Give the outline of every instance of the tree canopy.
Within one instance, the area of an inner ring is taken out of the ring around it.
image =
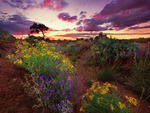
[[[45,38],[44,31],[47,31],[49,28],[43,24],[39,23],[32,23],[34,24],[30,26],[30,33],[35,33],[33,32],[39,33],[41,31],[43,35],[43,38]]]

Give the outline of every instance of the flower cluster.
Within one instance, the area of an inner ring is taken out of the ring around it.
[[[129,103],[130,103],[135,106],[137,106],[138,103],[136,99],[132,97],[126,96],[125,97]]]
[[[109,113],[107,112],[112,113],[128,113],[129,111],[129,110],[126,106],[126,105],[121,102],[118,95],[117,96],[116,90],[117,92],[117,87],[109,83],[105,83],[101,85],[100,84],[99,82],[94,82],[90,89],[86,91],[88,92],[87,93],[83,95],[82,99],[83,101],[82,100],[82,105],[80,109],[80,111],[83,111],[87,113]]]
[[[56,51],[55,47],[50,44],[49,44],[44,41],[36,41],[34,45],[32,45],[26,42],[27,41],[23,41],[21,42],[17,42],[17,46],[16,47],[17,49],[14,56],[14,63],[26,69],[31,73],[33,80],[32,79],[33,82],[29,91],[32,92],[37,99],[39,106],[43,105],[42,106],[50,109],[53,111],[60,111],[60,106],[62,101],[68,99],[66,100],[71,101],[75,93],[76,79],[75,72],[75,68],[68,59],[58,52]],[[7,57],[11,58],[10,56]]]

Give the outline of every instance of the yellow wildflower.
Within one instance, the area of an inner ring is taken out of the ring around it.
[[[101,90],[101,94],[105,94],[108,93],[109,89],[107,88],[105,88]]]
[[[136,106],[138,102],[137,101],[135,98],[126,96],[125,97],[128,101],[129,102],[135,106]]]
[[[13,63],[16,64],[22,64],[24,62],[20,59],[18,59]]]
[[[16,51],[14,52],[17,53],[20,51],[18,50]]]
[[[80,111],[84,111],[84,108],[82,107],[80,107]]]
[[[120,102],[118,102],[118,106],[120,109],[124,108],[124,104],[123,104]]]
[[[95,96],[91,95],[89,96],[90,100],[93,100],[93,97]]]
[[[113,105],[111,103],[110,108],[112,111],[115,109]]]
[[[30,59],[30,55],[26,54],[24,57],[28,59],[29,57]]]
[[[49,55],[52,53],[49,51],[46,53]]]
[[[5,58],[11,59],[12,57],[12,55],[7,55],[7,57]]]

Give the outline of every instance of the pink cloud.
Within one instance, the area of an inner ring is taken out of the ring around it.
[[[40,5],[39,3],[39,7],[43,8],[47,8],[58,11],[62,9],[68,5],[67,1],[66,3],[65,0],[44,0]]]
[[[77,20],[77,16],[71,16],[67,13],[60,13],[58,16],[58,18],[64,21],[71,22],[73,22]]]

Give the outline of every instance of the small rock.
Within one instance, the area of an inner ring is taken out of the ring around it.
[[[16,79],[16,78],[14,78],[13,80],[15,83]]]

